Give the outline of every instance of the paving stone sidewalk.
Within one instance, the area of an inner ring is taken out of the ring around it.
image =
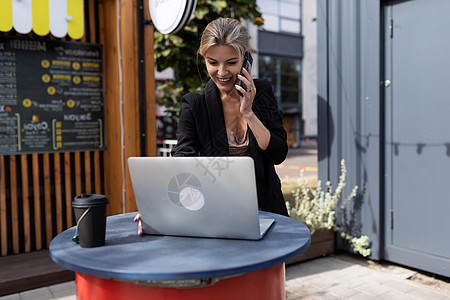
[[[23,292],[0,297],[0,300],[55,300],[53,299],[62,300],[76,300],[76,288],[75,281],[70,281],[65,283],[45,287]]]
[[[450,284],[442,280],[435,279],[430,276],[424,275],[416,271],[388,263],[379,264],[350,254],[342,253],[303,262],[287,266],[286,271],[286,300],[309,299],[362,299],[366,300],[375,299],[431,299],[435,300],[450,299]],[[2,297],[0,300],[47,300],[51,299],[64,300],[76,300],[75,291],[75,281],[65,283],[42,288]]]
[[[290,300],[299,299],[362,299],[366,300],[375,299],[431,299],[435,300],[450,299],[450,284],[442,280],[435,279],[430,276],[424,275],[416,271],[388,263],[381,264],[349,254],[338,254],[330,256],[319,258],[286,267],[286,299]]]

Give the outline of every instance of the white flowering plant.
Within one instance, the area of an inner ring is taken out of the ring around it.
[[[354,187],[349,195],[339,204],[339,200],[343,190],[346,185],[346,177],[347,171],[344,158],[341,161],[341,174],[337,185],[334,191],[332,185],[328,180],[326,183],[326,191],[322,190],[320,179],[315,187],[310,186],[304,178],[302,171],[295,187],[291,192],[294,198],[293,205],[288,200],[286,203],[288,210],[289,216],[307,225],[312,235],[316,230],[323,229],[332,229],[337,232],[339,232],[341,237],[350,243],[355,251],[366,257],[370,255],[371,251],[369,247],[369,238],[365,235],[355,237],[345,231],[339,226],[336,223],[335,217],[337,212],[345,209],[346,205],[357,195],[358,186]]]

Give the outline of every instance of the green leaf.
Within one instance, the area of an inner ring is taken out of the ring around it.
[[[203,19],[205,15],[206,15],[210,12],[209,11],[208,9],[197,9],[194,13],[194,18],[201,19]]]
[[[168,49],[161,52],[162,57],[163,56],[166,56],[170,55],[171,51],[172,50]]]
[[[216,11],[220,13],[223,9],[227,7],[227,1],[207,1],[207,3],[211,5]]]
[[[169,35],[169,39],[174,45],[179,46],[183,43],[183,39],[180,37],[176,35]]]

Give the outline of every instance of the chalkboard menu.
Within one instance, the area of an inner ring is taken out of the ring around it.
[[[0,155],[11,154],[71,151],[101,150],[105,148],[104,127],[103,70],[101,45],[76,42],[25,39],[9,37],[0,37]]]

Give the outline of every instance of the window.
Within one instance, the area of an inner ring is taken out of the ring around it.
[[[268,80],[272,85],[276,96],[282,109],[286,109],[294,107],[299,108],[301,103],[301,59],[285,58],[260,54],[258,58],[259,68],[259,76]]]
[[[297,34],[301,34],[301,0],[257,0],[257,4],[261,10],[265,24],[262,28],[268,31],[283,32]]]

